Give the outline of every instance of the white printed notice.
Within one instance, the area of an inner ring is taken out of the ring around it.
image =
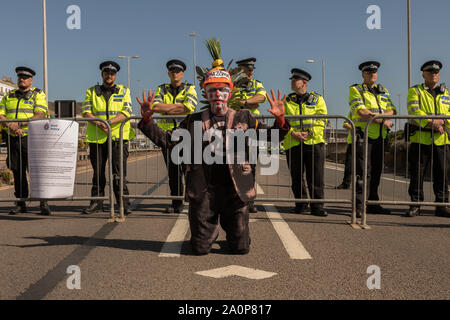
[[[29,122],[28,141],[28,159],[30,179],[31,197],[36,198],[54,199],[72,197],[73,195],[77,160],[78,138],[79,124],[74,121],[54,119],[49,119]]]

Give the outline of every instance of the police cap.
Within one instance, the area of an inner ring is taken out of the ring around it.
[[[120,65],[113,61],[106,61],[102,63],[101,63],[99,67],[102,72],[110,72],[117,73],[120,69]]]
[[[30,68],[22,66],[20,66],[16,68],[15,71],[17,73],[17,77],[18,76],[32,77],[36,75],[36,72]]]
[[[295,68],[291,70],[292,75],[290,79],[300,79],[308,81],[310,81],[312,77],[311,76],[309,73],[303,70],[296,68]]]
[[[246,67],[252,70],[256,68],[255,67],[256,58],[252,57],[250,58],[249,58],[237,61],[236,62],[237,65],[240,66]]]
[[[368,61],[361,63],[359,66],[359,70],[364,71],[373,72],[377,72],[379,67],[380,67],[380,63],[376,61]]]
[[[442,63],[439,61],[435,60],[431,60],[423,64],[422,68],[421,66],[421,71],[428,71],[432,72],[434,71],[439,72],[442,68]]]
[[[170,71],[175,70],[179,70],[184,72],[186,69],[186,67],[185,63],[180,60],[174,59],[169,61],[166,64],[167,69]]]

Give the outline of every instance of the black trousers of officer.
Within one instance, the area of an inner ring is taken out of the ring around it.
[[[205,254],[209,252],[218,235],[218,222],[220,216],[220,224],[226,233],[226,237],[229,248],[232,253],[244,254],[249,252],[250,243],[248,206],[239,197],[231,183],[210,185],[205,195],[198,200],[189,200],[189,218],[191,233],[191,244],[194,252],[198,254]]]
[[[26,174],[28,167],[28,142],[27,136],[22,137],[6,136],[6,140],[8,155],[6,160],[7,166],[13,172],[15,193],[14,194],[16,198],[27,198],[29,193],[28,183]]]
[[[408,192],[411,198],[411,201],[424,201],[423,185],[424,177],[432,160],[432,168],[433,188],[435,196],[435,202],[448,202],[449,197],[448,186],[448,175],[445,173],[448,172],[449,162],[450,157],[449,152],[450,150],[448,146],[434,146],[415,143],[411,143],[409,154],[409,165],[411,178]]]
[[[379,200],[378,192],[384,160],[383,154],[384,150],[384,142],[383,138],[373,139],[368,138],[368,143],[367,177],[367,181],[369,200]],[[363,198],[363,180],[364,158],[364,143],[362,138],[358,137],[358,141],[356,147],[356,173],[357,177],[356,192],[356,202],[357,208],[362,208]]]
[[[170,193],[171,191],[171,196],[183,196],[183,179],[182,181],[183,173],[182,166],[174,163],[171,158],[171,153],[172,149],[162,148],[163,157],[168,171],[169,183]],[[183,202],[182,200],[172,200],[172,205],[174,208],[178,208],[182,206]]]
[[[102,144],[91,143],[89,144],[90,150],[90,161],[93,168],[93,174],[91,194],[93,196],[105,196],[106,176],[106,163],[108,159],[108,143],[106,142]],[[112,141],[112,160],[110,163],[113,173],[113,188],[117,203],[119,203],[120,191],[120,146],[119,141]],[[128,144],[124,140],[123,147],[123,158],[124,180],[123,194],[128,196],[129,192],[125,182],[126,178],[128,151]]]
[[[309,145],[302,143],[299,145],[291,148],[286,151],[286,157],[291,176],[292,184],[292,190],[295,198],[302,199],[306,199],[308,197],[303,177],[305,175],[302,173],[306,171],[306,179],[309,193],[312,199],[323,199],[324,195],[324,162],[325,158],[324,151],[324,143]],[[312,209],[324,207],[322,203],[312,203],[311,206]],[[299,208],[306,206],[306,203],[296,203],[296,207]]]
[[[352,184],[351,183],[352,173],[351,174],[352,162],[352,144],[348,144],[347,146],[345,160],[345,166],[343,179],[342,183],[348,185]]]

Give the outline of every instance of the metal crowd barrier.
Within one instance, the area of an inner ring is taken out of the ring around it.
[[[0,198],[0,202],[32,201],[48,200],[49,201],[84,201],[89,200],[96,201],[100,200],[101,201],[108,200],[110,203],[110,221],[114,221],[115,219],[113,196],[113,180],[112,167],[109,160],[108,163],[108,170],[107,175],[109,178],[109,195],[95,197],[91,196],[74,196],[67,198],[54,199],[36,198],[17,198],[13,197],[7,198]],[[58,120],[67,120],[79,122],[84,122],[101,121],[107,126],[108,130],[108,136],[107,140],[108,146],[108,159],[112,159],[112,152],[111,129],[110,125],[108,124],[106,120],[95,118],[58,118]],[[0,124],[10,122],[23,122],[25,119],[16,119],[4,120],[0,119]],[[40,119],[30,119],[26,122],[45,120],[52,121],[52,119],[46,118]],[[85,174],[89,171],[86,169],[91,166],[90,162],[86,160],[88,162],[86,167]],[[85,184],[87,187],[90,183],[87,179],[87,174]],[[8,134],[5,138],[10,139],[10,135]],[[10,153],[8,154],[9,161],[11,161]],[[77,164],[76,175],[78,175],[78,166]],[[19,157],[21,158],[21,149],[20,147]],[[9,127],[7,132],[9,133]],[[9,147],[7,152],[9,153]],[[76,192],[74,189],[74,195]],[[31,187],[30,190],[31,193]]]
[[[255,201],[262,202],[276,202],[281,203],[288,202],[311,203],[327,203],[350,204],[352,209],[351,220],[352,225],[356,225],[356,206],[355,202],[356,186],[355,161],[352,161],[352,185],[351,194],[349,199],[336,198],[311,199],[311,195],[309,198],[297,199],[292,197],[280,196],[278,191],[277,193],[277,197],[262,197],[258,195]],[[124,175],[123,160],[123,128],[126,122],[127,121],[136,120],[140,120],[142,117],[130,117],[122,123],[120,131],[120,153],[121,151],[120,160],[120,181],[121,185],[120,208],[120,219],[124,219],[124,206],[123,204],[125,199],[145,199],[184,200],[184,196],[159,195],[139,194],[130,192],[130,195],[124,195],[123,192]],[[351,132],[354,137],[356,133],[356,129],[352,121],[345,116],[335,115],[304,115],[302,116],[286,116],[287,119],[335,119],[337,124],[338,119],[344,120],[352,126]],[[181,121],[187,116],[155,116],[152,118],[156,120],[169,119]],[[261,121],[273,121],[274,117],[272,116],[254,116]],[[353,158],[356,153],[356,145],[353,143]],[[277,183],[278,187],[282,186],[279,175]],[[166,174],[167,170],[165,167],[163,169]],[[183,195],[185,190],[180,190]],[[147,170],[147,163],[144,170]],[[336,169],[338,168],[336,159]],[[286,187],[291,188],[288,184]],[[159,168],[155,169],[159,172]]]
[[[449,206],[450,202],[435,202],[427,201],[415,202],[411,201],[395,200],[398,196],[399,193],[395,194],[399,189],[396,188],[397,165],[401,165],[403,163],[397,161],[397,145],[396,140],[397,134],[403,130],[399,130],[394,133],[394,141],[393,164],[394,168],[393,177],[393,193],[392,197],[394,200],[369,200],[367,193],[368,187],[367,183],[368,154],[368,129],[370,124],[377,119],[388,119],[394,122],[394,128],[399,120],[428,119],[450,119],[450,116],[438,115],[415,116],[401,115],[378,115],[369,120],[364,133],[364,155],[363,178],[363,208],[361,220],[361,224],[365,226],[367,225],[367,205],[394,205],[403,206],[407,205],[420,206]],[[399,182],[409,185],[410,183],[410,173],[408,169],[409,161],[409,150],[410,142],[406,142],[406,159],[404,163],[405,167],[405,180],[399,180]],[[446,165],[448,161],[447,146],[444,150],[444,158],[445,160],[443,174],[447,180],[449,175]],[[429,170],[431,167],[430,188],[432,188],[433,182],[433,156],[428,168]],[[424,180],[423,189],[425,198],[434,194],[433,191],[425,189],[425,177]],[[385,167],[385,156],[384,143],[383,146],[383,170],[380,182],[383,178]],[[434,142],[431,145],[433,155]],[[378,189],[382,189],[381,181]],[[423,172],[424,176],[426,177],[427,172]],[[419,127],[419,133],[423,129]],[[419,143],[419,155],[421,145]],[[425,191],[429,191],[427,195],[425,195]],[[403,132],[404,136],[407,132]],[[420,164],[420,158],[418,160]]]

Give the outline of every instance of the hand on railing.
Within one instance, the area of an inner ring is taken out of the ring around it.
[[[154,111],[152,108],[153,103],[155,95],[155,93],[152,94],[150,89],[148,92],[148,96],[146,99],[145,95],[145,91],[143,91],[143,101],[142,101],[138,98],[136,98],[141,107],[141,114],[143,118],[144,123],[146,123],[150,120],[152,115],[153,115]]]
[[[307,132],[300,132],[292,131],[291,133],[293,138],[298,141],[306,141],[309,137],[309,133]]]
[[[391,129],[393,126],[394,125],[392,121],[388,120],[385,120],[383,124],[387,129]]]

